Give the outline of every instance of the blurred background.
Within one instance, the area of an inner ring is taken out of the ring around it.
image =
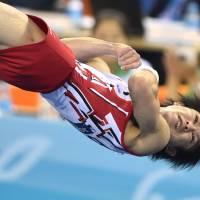
[[[173,170],[164,162],[154,162],[147,158],[139,158],[127,155],[121,155],[107,150],[84,137],[67,123],[62,122],[57,114],[39,94],[25,91],[0,81],[0,193],[0,200],[23,200],[27,199],[48,200],[153,200],[200,200],[199,179],[200,169],[196,168],[192,170]],[[71,37],[90,36],[114,42],[121,42],[129,44],[139,52],[143,60],[157,70],[160,76],[159,91],[159,96],[161,103],[168,98],[179,100],[179,94],[200,96],[200,61],[199,57],[200,51],[200,0],[194,0],[36,0],[32,1],[24,0],[4,0],[4,2],[19,8],[24,12],[42,17],[60,37]],[[121,71],[116,61],[107,57],[102,58],[109,63],[112,72],[127,81],[131,71]]]

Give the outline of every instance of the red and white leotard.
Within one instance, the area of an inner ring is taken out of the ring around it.
[[[133,109],[132,103],[129,94],[128,88],[126,83],[118,77],[111,74],[104,74],[87,65],[77,62],[77,65],[69,80],[63,86],[52,92],[43,95],[57,110],[60,114],[62,118],[68,121],[80,131],[91,139],[104,146],[114,151],[122,153],[129,153],[123,142],[123,138],[126,125],[132,113]]]

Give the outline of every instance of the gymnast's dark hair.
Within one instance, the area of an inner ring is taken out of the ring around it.
[[[194,148],[196,149],[185,150],[181,148],[176,148],[176,155],[170,156],[166,151],[167,146],[162,150],[150,156],[152,160],[157,160],[162,159],[167,161],[175,168],[182,168],[180,169],[188,168],[192,168],[200,162],[200,144],[199,147]],[[183,106],[191,108],[199,112],[200,112],[200,99],[199,99],[195,96],[193,97],[181,96],[180,103],[184,104],[183,105]],[[172,100],[168,100],[162,105],[160,106],[166,107],[174,104],[174,101]]]

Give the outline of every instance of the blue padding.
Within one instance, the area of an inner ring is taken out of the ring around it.
[[[70,125],[64,122],[39,120],[34,118],[12,117],[2,117],[0,120],[0,200],[7,200],[67,200],[153,200],[170,200],[200,199],[199,180],[199,169],[177,172],[170,169],[166,163],[158,162],[153,162],[146,158],[139,158],[127,155],[121,155],[110,151],[100,146],[79,133]]]

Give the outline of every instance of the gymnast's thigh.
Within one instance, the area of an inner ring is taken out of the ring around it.
[[[0,44],[1,44],[7,47],[12,47],[24,45],[33,43],[41,41],[45,36],[43,32],[27,15],[11,6],[8,5],[0,2]]]

